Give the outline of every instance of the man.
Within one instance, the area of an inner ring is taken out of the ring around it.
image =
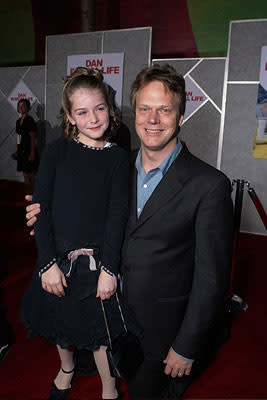
[[[123,290],[126,301],[135,313],[137,318],[144,328],[144,338],[142,342],[145,359],[134,377],[126,383],[132,398],[179,397],[190,383],[201,360],[206,358],[210,350],[210,345],[228,286],[232,243],[232,215],[231,186],[229,180],[220,172],[193,156],[178,138],[178,133],[183,120],[186,99],[184,79],[170,66],[155,65],[141,71],[134,82],[131,92],[131,100],[136,119],[136,130],[141,142],[141,149],[133,157],[131,181],[131,196],[130,213],[122,253]],[[33,224],[38,206],[33,205],[28,207],[28,226]]]

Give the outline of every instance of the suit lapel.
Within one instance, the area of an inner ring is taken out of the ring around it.
[[[130,204],[130,212],[128,222],[128,227],[133,227],[136,225],[137,219],[137,171],[135,167],[135,166],[134,162],[131,167],[130,178],[129,198]]]
[[[135,150],[131,152],[130,161],[130,165],[129,188],[129,216],[127,224],[127,230],[130,231],[135,227],[137,220],[137,171],[135,165],[136,158],[139,150]]]
[[[131,195],[130,215],[128,227],[131,233],[142,225],[150,218],[184,187],[184,182],[188,179],[189,169],[190,154],[185,144],[183,142],[183,149],[160,182],[157,186],[145,205],[145,206],[138,220],[136,215],[137,205],[137,173],[134,163],[132,169],[131,184],[131,188],[130,197]]]

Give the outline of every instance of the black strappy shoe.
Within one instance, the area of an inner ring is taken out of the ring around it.
[[[51,389],[49,399],[47,400],[65,400],[67,397],[71,389],[71,382],[69,388],[65,389],[58,389],[54,381],[53,381]],[[70,374],[74,372],[75,368],[75,367],[70,371],[66,371],[62,368],[61,367],[62,372],[66,374]]]

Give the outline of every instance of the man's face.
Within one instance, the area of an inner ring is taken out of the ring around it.
[[[178,126],[182,125],[183,116],[179,116],[178,103],[176,95],[172,92],[160,81],[152,81],[138,91],[136,98],[136,118],[135,123],[136,131],[141,141],[141,147],[151,151],[160,151],[165,152],[167,149],[171,151],[176,146],[177,140]]]

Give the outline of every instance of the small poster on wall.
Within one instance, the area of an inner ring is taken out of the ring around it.
[[[121,109],[122,101],[122,95],[123,73],[123,69],[124,53],[104,53],[102,54],[76,55],[72,55],[68,56],[67,65],[67,74],[70,75],[73,70],[78,67],[96,68],[102,71],[106,83],[107,83],[114,89],[115,93],[115,99],[117,104]]]
[[[200,87],[196,85],[192,79],[188,76],[185,78],[186,96],[186,108],[184,118],[184,123],[203,106],[208,101],[207,97]]]
[[[260,75],[258,91],[257,102],[257,123],[256,130],[254,134],[253,157],[256,158],[267,158],[267,46],[263,46],[261,52]]]
[[[35,100],[36,98],[34,95],[24,82],[21,79],[10,94],[8,98],[8,100],[17,112],[17,104],[20,99],[26,98],[30,101],[31,105]]]

